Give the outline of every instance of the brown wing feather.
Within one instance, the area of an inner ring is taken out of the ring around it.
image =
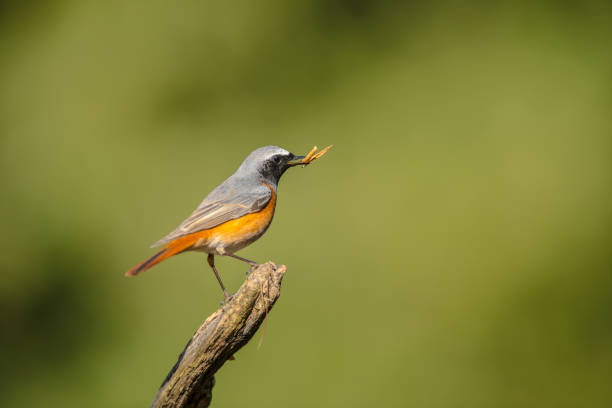
[[[190,216],[181,223],[176,229],[166,236],[152,245],[153,247],[167,243],[185,235],[212,228],[230,220],[238,218],[250,213],[257,212],[264,208],[270,199],[272,194],[269,188],[263,185],[259,185],[258,188],[247,191],[242,191],[238,193],[233,189],[222,186],[211,193]]]

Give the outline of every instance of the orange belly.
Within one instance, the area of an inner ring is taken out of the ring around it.
[[[236,219],[228,221],[215,227],[178,238],[176,241],[192,242],[192,245],[185,250],[197,250],[221,255],[225,253],[232,253],[243,248],[256,240],[265,232],[272,221],[275,209],[276,199],[276,195],[272,188],[272,195],[269,201],[261,211],[251,213]]]

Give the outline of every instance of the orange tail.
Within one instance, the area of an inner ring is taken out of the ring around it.
[[[187,249],[197,240],[197,238],[186,236],[177,239],[171,242],[160,251],[148,259],[138,264],[125,273],[125,276],[133,276],[138,274],[151,268],[162,261]]]

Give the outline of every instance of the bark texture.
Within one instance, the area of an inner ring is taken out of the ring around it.
[[[157,393],[151,407],[195,407],[199,408],[208,407],[211,401],[215,372],[243,346],[251,339],[280,295],[281,282],[286,270],[285,265],[277,266],[271,261],[253,268],[243,285],[229,301],[207,318],[189,341]]]

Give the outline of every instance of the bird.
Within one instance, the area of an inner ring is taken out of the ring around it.
[[[226,299],[231,297],[225,288],[215,265],[215,256],[228,256],[246,263],[252,267],[259,264],[234,253],[253,243],[263,235],[270,225],[274,216],[277,199],[278,182],[285,171],[294,166],[309,164],[326,153],[330,146],[315,154],[316,146],[305,156],[298,156],[278,146],[265,146],[252,151],[233,174],[208,194],[197,208],[174,230],[151,246],[152,248],[163,245],[162,249],[149,258],[128,270],[125,276],[133,276],[149,269],[172,256],[188,251],[197,251],[206,253],[208,263],[216,278]]]

